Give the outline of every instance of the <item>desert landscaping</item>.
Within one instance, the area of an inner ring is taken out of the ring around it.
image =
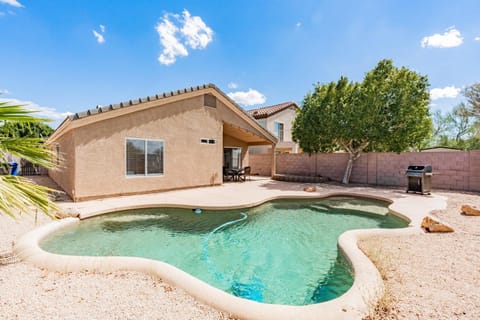
[[[64,273],[51,272],[26,264],[7,254],[20,236],[38,226],[48,223],[50,219],[42,215],[23,215],[14,220],[5,216],[0,219],[0,251],[3,255],[0,266],[0,312],[5,319],[26,319],[30,318],[43,319],[73,318],[77,319],[108,318],[112,319],[129,318],[170,319],[229,319],[233,317],[197,301],[181,290],[150,276],[130,271],[121,271],[105,274],[88,272],[74,273]],[[363,241],[358,245],[374,262],[380,270],[386,286],[386,293],[375,313],[372,305],[372,319],[480,319],[480,280],[478,269],[480,262],[480,217],[462,215],[459,210],[463,204],[479,207],[479,194],[447,191],[435,191],[435,195],[446,197],[448,206],[445,210],[433,212],[432,216],[446,223],[454,229],[454,233],[428,233],[417,235],[374,238]],[[344,190],[352,188],[356,191],[395,196],[405,191],[397,188],[346,187],[332,184],[309,184],[319,190]]]

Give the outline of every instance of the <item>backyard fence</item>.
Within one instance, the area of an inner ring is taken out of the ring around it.
[[[45,168],[34,164],[28,161],[22,160],[21,163],[21,168],[19,174],[19,175],[24,176],[44,175],[48,175],[48,169]]]
[[[352,173],[350,181],[354,183],[391,186],[407,186],[407,181],[405,174],[408,165],[433,165],[432,188],[469,191],[480,191],[480,150],[475,151],[437,152],[375,153],[366,153],[354,162]],[[276,154],[276,174],[311,176],[323,176],[335,181],[342,181],[348,159],[347,153],[318,154],[303,154]],[[272,154],[252,154],[248,157],[253,174],[270,176]]]

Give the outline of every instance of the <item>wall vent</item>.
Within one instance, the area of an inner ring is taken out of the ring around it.
[[[209,107],[216,108],[217,106],[217,100],[215,96],[210,94],[205,94],[204,97],[204,106]]]

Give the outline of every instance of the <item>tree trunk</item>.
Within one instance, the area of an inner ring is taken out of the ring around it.
[[[349,159],[347,165],[342,182],[344,184],[348,184],[349,182],[353,167],[354,160],[357,158],[355,154],[349,152]]]
[[[362,152],[369,144],[369,142],[364,142],[360,144],[357,148],[353,147],[353,141],[351,140],[347,142],[339,140],[339,144],[343,147],[344,150],[348,152],[349,156],[349,160],[348,161],[347,166],[342,182],[344,184],[348,184],[349,182],[353,167],[354,161],[358,159],[360,156]]]

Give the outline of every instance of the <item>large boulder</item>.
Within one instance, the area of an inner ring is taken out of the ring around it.
[[[433,233],[435,233],[454,232],[454,230],[448,226],[445,225],[427,216],[422,221],[421,226],[426,232]]]
[[[480,216],[480,209],[479,209],[474,206],[467,205],[463,205],[462,204],[461,209],[462,214],[470,216]]]

